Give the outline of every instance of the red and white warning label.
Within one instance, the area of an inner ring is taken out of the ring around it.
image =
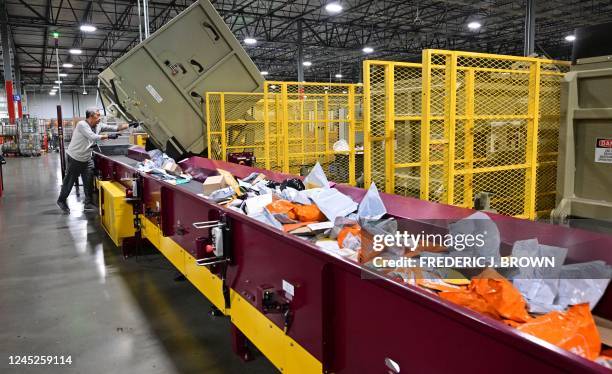
[[[595,150],[595,162],[604,163],[612,163],[612,138],[597,138]]]

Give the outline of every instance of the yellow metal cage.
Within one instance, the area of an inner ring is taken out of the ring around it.
[[[441,50],[424,50],[422,63],[364,60],[362,84],[287,82],[265,81],[264,93],[207,93],[206,104],[209,158],[226,160],[231,152],[253,152],[258,167],[299,175],[319,161],[332,181],[369,186],[372,181],[385,192],[466,207],[474,207],[474,197],[486,191],[491,197],[491,208],[502,214],[532,219],[547,215],[555,205],[556,164],[560,113],[561,79],[569,69],[569,62],[522,57]]]
[[[360,151],[355,142],[363,129],[361,122],[361,102],[362,98],[361,85],[336,83],[275,82],[266,81],[263,93],[251,93],[213,92],[207,93],[206,104],[208,139],[208,157],[225,160],[230,152],[253,152],[256,158],[256,166],[288,173],[299,174],[303,168],[310,168],[317,162],[321,163],[331,179],[341,183],[356,184],[356,173],[361,174],[363,162],[356,162],[356,158],[362,160]]]
[[[491,193],[491,207],[499,213],[530,219],[546,214],[554,207],[557,143],[560,115],[560,80],[569,67],[567,62],[521,57],[440,50],[424,50],[422,64],[381,61],[364,61],[365,185],[372,181],[387,192],[466,207],[473,207],[474,195],[479,192]]]

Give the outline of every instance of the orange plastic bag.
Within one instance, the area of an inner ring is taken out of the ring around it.
[[[588,359],[595,360],[599,355],[601,348],[601,342],[599,334],[592,315],[590,311],[589,304],[585,303],[570,307],[565,313],[554,311],[542,316],[537,317],[528,322],[517,327],[518,330],[535,336]]]
[[[274,201],[266,206],[269,212],[273,214],[287,214],[287,217],[293,220],[297,219],[294,211],[295,205],[287,200],[283,200],[279,199]]]
[[[283,227],[283,231],[286,232],[290,232],[297,229],[308,225],[317,222],[297,222],[299,223],[289,224],[284,224]]]
[[[482,297],[476,293],[469,290],[463,291],[446,291],[439,294],[440,297],[447,300],[484,314],[496,319],[500,320],[502,319],[498,311]]]
[[[491,269],[487,269],[477,278],[472,279],[466,291],[450,292],[443,292],[438,295],[443,298],[476,311],[483,313],[500,320],[509,320],[517,322],[526,322],[531,318],[527,313],[525,301],[519,291],[508,280],[504,278],[495,271]]]
[[[353,225],[349,226],[345,226],[339,233],[337,239],[338,244],[340,248],[344,248],[343,247],[344,240],[349,233],[350,233],[355,236],[360,236],[361,232],[361,229],[359,225]]]
[[[297,219],[302,222],[311,222],[313,221],[318,222],[325,221],[326,218],[321,212],[317,206],[313,204],[309,205],[302,205],[294,204],[294,212]]]

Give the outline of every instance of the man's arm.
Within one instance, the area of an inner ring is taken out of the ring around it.
[[[78,131],[87,139],[91,142],[93,142],[97,140],[107,139],[107,135],[99,135],[94,132],[87,124],[77,124],[76,129]]]
[[[129,125],[127,124],[113,125],[103,124],[103,122],[100,126],[100,131],[103,132],[107,131],[110,132],[114,132],[121,131],[127,129]]]

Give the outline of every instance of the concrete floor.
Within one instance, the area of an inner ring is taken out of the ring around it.
[[[0,199],[0,373],[273,373],[277,370],[259,353],[254,361],[244,363],[232,353],[230,345],[229,322],[226,317],[209,317],[210,303],[188,282],[175,282],[176,270],[161,254],[124,260],[101,227],[96,213],[83,214],[81,200],[73,194],[67,199],[72,211],[71,216],[61,215],[55,204],[61,183],[58,154],[54,153],[37,158],[8,158],[4,170],[5,195]],[[71,366],[12,366],[8,364],[10,355],[71,355]]]

